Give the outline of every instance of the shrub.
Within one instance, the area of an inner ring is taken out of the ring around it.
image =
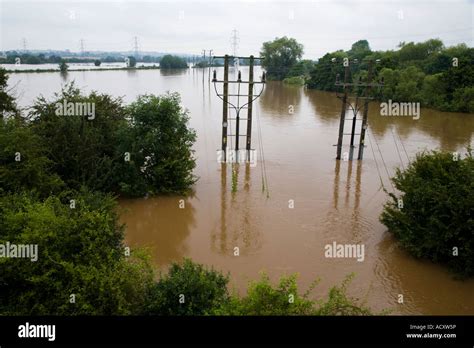
[[[159,96],[149,95],[139,96],[137,100],[130,105],[127,110],[131,123],[131,130],[120,138],[121,152],[130,151],[134,166],[127,168],[123,168],[122,191],[129,195],[138,194],[142,195],[148,192],[155,194],[162,193],[187,193],[196,180],[192,172],[196,164],[193,155],[192,145],[196,139],[196,134],[194,130],[188,128],[187,124],[189,119],[187,111],[180,106],[180,96],[176,93]],[[135,180],[126,177],[131,175]]]
[[[32,132],[28,125],[19,118],[14,118],[0,119],[0,194],[10,192],[19,192],[23,190],[27,190],[38,194],[42,197],[46,197],[51,193],[56,193],[64,188],[64,184],[60,178],[53,172],[52,168],[54,163],[47,157],[48,153],[42,138]]]
[[[74,85],[70,84],[54,97],[52,101],[48,101],[42,97],[35,102],[29,115],[34,133],[41,138],[48,151],[48,157],[53,163],[53,169],[71,189],[79,190],[84,186],[90,189],[105,192],[118,192],[118,181],[117,174],[124,165],[123,154],[118,152],[118,129],[126,124],[125,111],[121,99],[115,99],[107,95],[94,92],[87,96],[83,95]],[[94,113],[93,117],[87,115],[63,116],[56,114],[57,106],[65,103],[89,103],[94,105]]]
[[[168,55],[166,55],[161,58],[160,63],[160,68],[163,69],[179,69],[188,68],[188,66],[186,60],[178,56]]]
[[[335,286],[331,288],[327,299],[314,300],[309,297],[310,293],[316,285],[318,281],[314,281],[306,292],[300,295],[298,291],[298,287],[296,282],[297,278],[296,274],[280,278],[279,283],[275,286],[271,284],[268,275],[262,273],[260,280],[251,282],[245,296],[232,295],[229,301],[225,302],[219,307],[214,310],[212,314],[221,315],[371,315],[370,309],[361,304],[356,300],[347,296],[347,288],[354,275],[349,275],[340,286]]]
[[[122,245],[123,232],[117,221],[115,202],[110,196],[86,192],[68,192],[59,197],[50,197],[42,202],[27,194],[6,195],[0,198],[0,244],[38,244],[38,260],[8,258],[0,258],[0,267],[2,271],[0,275],[0,314],[7,315],[98,315],[131,314],[140,312],[146,291],[152,280],[152,271],[146,258],[140,254],[127,260]],[[72,196],[76,201],[75,209],[71,209],[69,200]],[[71,294],[75,294],[75,303],[71,303]]]
[[[170,267],[168,274],[162,275],[158,282],[151,288],[145,307],[145,313],[155,315],[204,315],[228,300],[228,291],[227,289],[228,277],[223,275],[218,271],[206,269],[201,265],[194,263],[186,258],[182,264],[173,263]],[[180,296],[184,294],[184,303],[180,303]]]
[[[263,272],[259,281],[250,282],[246,296],[241,297],[234,295],[228,303],[223,303],[221,307],[215,310],[213,314],[224,315],[300,315],[311,314],[313,310],[313,302],[304,295],[299,297],[296,281],[297,276],[293,275],[281,278],[277,286],[273,288],[268,276]]]
[[[50,101],[40,98],[35,103],[29,115],[33,134],[27,129],[23,131],[29,136],[27,143],[37,142],[46,148],[47,163],[69,188],[79,190],[83,187],[102,192],[111,192],[131,196],[142,196],[148,193],[176,193],[180,194],[188,192],[196,180],[191,171],[195,168],[192,146],[196,138],[195,132],[187,127],[188,117],[186,111],[181,108],[179,94],[168,94],[161,96],[143,95],[128,107],[123,106],[121,99],[93,92],[86,96],[71,84],[65,88]],[[94,116],[60,116],[56,115],[57,105],[65,103],[89,103],[94,105]]]
[[[392,179],[396,187],[402,194],[398,196],[391,194],[392,200],[385,205],[381,220],[400,242],[403,247],[416,257],[427,259],[444,264],[457,273],[467,276],[474,276],[474,160],[469,153],[467,157],[454,161],[452,153],[432,152],[419,154],[414,162],[404,171],[397,170],[395,177]],[[398,208],[398,198],[403,200],[403,208]],[[454,255],[454,248],[458,249],[458,256]]]
[[[351,274],[345,278],[341,285],[332,287],[328,293],[328,297],[326,301],[322,300],[318,301],[318,306],[314,313],[316,315],[342,315],[346,316],[363,315],[370,315],[372,314],[371,310],[362,303],[359,303],[354,299],[347,296],[347,288],[355,274]]]
[[[293,77],[288,77],[283,80],[283,83],[290,85],[293,85],[302,86],[305,84],[305,80],[304,77],[299,76],[295,76]]]

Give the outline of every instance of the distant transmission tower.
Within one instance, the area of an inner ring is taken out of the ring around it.
[[[237,70],[239,66],[239,61],[237,53],[237,51],[240,39],[239,40],[238,33],[238,32],[235,28],[232,32],[231,40],[231,44],[233,56],[234,58],[234,66]]]
[[[84,56],[85,54],[85,48],[84,39],[80,39],[80,50],[81,56]]]
[[[22,39],[22,43],[23,51],[25,51],[26,53],[27,49],[27,42],[26,38],[24,38]]]
[[[133,39],[133,47],[135,58],[138,58],[139,54],[139,43],[138,38],[136,35]]]

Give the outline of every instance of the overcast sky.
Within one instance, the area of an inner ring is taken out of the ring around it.
[[[140,50],[166,52],[200,54],[203,49],[213,49],[215,55],[232,54],[230,39],[232,30],[236,28],[240,40],[238,51],[240,55],[258,55],[262,42],[286,35],[294,38],[304,45],[305,58],[318,58],[327,52],[339,49],[348,50],[352,43],[360,39],[368,39],[372,49],[378,50],[395,49],[400,41],[421,41],[436,37],[442,39],[447,46],[463,42],[474,47],[474,0],[427,0],[391,1],[381,0],[299,1],[259,1],[255,0],[201,1],[132,1],[50,1],[0,0],[0,50],[21,49],[24,37],[28,49],[61,49],[80,50],[80,39],[84,40],[84,50],[132,50],[133,38],[137,36]]]

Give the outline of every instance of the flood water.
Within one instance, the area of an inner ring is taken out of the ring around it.
[[[232,191],[232,165],[219,165],[216,153],[221,143],[222,102],[216,95],[207,70],[189,69],[184,71],[107,71],[69,72],[66,77],[56,73],[10,74],[9,86],[14,86],[21,105],[28,106],[40,94],[49,97],[65,83],[73,80],[86,91],[95,90],[124,98],[127,103],[140,94],[150,93],[179,92],[191,118],[190,126],[196,130],[198,137],[195,147],[197,162],[195,174],[199,177],[191,197],[161,197],[120,201],[122,221],[126,224],[126,243],[131,246],[150,247],[155,265],[164,268],[171,262],[186,257],[231,274],[231,282],[236,291],[244,291],[249,280],[257,278],[263,269],[275,280],[283,274],[299,273],[300,290],[305,290],[315,278],[321,279],[313,293],[315,297],[326,295],[330,286],[340,283],[348,273],[355,272],[355,277],[349,289],[350,295],[364,300],[376,311],[389,308],[396,314],[474,314],[474,280],[458,281],[443,267],[415,259],[400,249],[379,219],[383,204],[388,198],[381,185],[389,192],[393,190],[388,179],[397,167],[406,166],[418,151],[437,149],[460,152],[469,144],[473,145],[474,115],[446,113],[422,108],[419,121],[408,117],[383,117],[379,115],[379,104],[372,104],[369,114],[369,133],[363,161],[335,161],[340,102],[334,94],[269,82],[260,98],[255,100],[252,147],[260,151],[260,132],[265,162],[258,153],[255,168],[244,164],[236,166],[237,188]],[[334,243],[364,244],[366,256],[361,263],[354,259],[325,258],[324,245]],[[267,178],[268,192],[262,192],[262,176]],[[349,137],[344,137],[344,152],[348,150]],[[399,293],[404,296],[404,304],[397,303]],[[242,66],[242,76],[247,78],[247,69]],[[234,256],[234,247],[239,247],[240,255]],[[179,208],[181,198],[185,201],[184,209]],[[346,134],[351,123],[346,122]],[[241,127],[245,135],[245,121]]]

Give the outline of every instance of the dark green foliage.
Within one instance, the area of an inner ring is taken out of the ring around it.
[[[474,48],[470,48],[463,44],[447,48],[446,49],[440,39],[432,39],[419,43],[401,43],[398,51],[387,51],[371,52],[367,40],[361,40],[353,44],[352,49],[346,52],[340,51],[328,53],[321,58],[310,73],[311,77],[307,83],[308,87],[323,90],[334,91],[339,87],[335,86],[336,75],[340,74],[341,83],[344,77],[344,69],[342,65],[342,58],[358,59],[358,64],[351,64],[351,80],[356,80],[360,76],[366,76],[368,67],[367,62],[370,59],[374,61],[379,59],[380,63],[375,65],[375,69],[379,79],[384,77],[384,86],[380,91],[374,90],[374,96],[379,100],[383,101],[420,102],[422,106],[435,108],[445,111],[467,112],[474,113],[474,103],[472,103],[472,86],[474,86]],[[458,59],[458,66],[454,65],[454,59]],[[336,58],[336,63],[331,62],[331,58]]]
[[[314,63],[310,60],[302,60],[293,65],[289,71],[287,76],[290,77],[301,77],[305,78],[309,77],[310,73],[314,67]]]
[[[192,174],[195,164],[191,149],[195,138],[195,132],[187,128],[188,114],[181,108],[179,96],[175,94],[168,94],[160,97],[152,96],[142,96],[127,108],[123,106],[121,99],[115,99],[107,95],[94,92],[87,96],[82,95],[73,85],[69,85],[56,95],[53,101],[47,101],[43,98],[38,99],[30,112],[31,128],[39,144],[44,144],[52,170],[72,189],[78,190],[83,187],[104,192],[112,192],[129,196],[142,196],[148,193],[186,193],[196,180]],[[93,103],[95,108],[94,117],[82,116],[65,116],[57,115],[57,106],[65,102],[70,103]]]
[[[204,68],[209,67],[209,63],[206,61],[201,61],[197,63],[193,66],[196,68]]]
[[[231,300],[215,310],[213,314],[222,315],[308,315],[313,313],[314,309],[314,302],[308,299],[306,295],[300,296],[298,292],[296,280],[296,275],[281,278],[279,284],[275,287],[271,284],[268,276],[263,272],[259,281],[250,282],[246,296],[240,297],[236,295],[232,296]],[[290,301],[290,296],[294,297]]]
[[[186,60],[178,56],[168,55],[166,55],[161,58],[160,63],[160,68],[163,69],[179,69],[188,68],[188,66]]]
[[[129,66],[130,68],[134,68],[136,66],[137,60],[135,57],[131,56],[128,57],[129,61]]]
[[[403,247],[416,257],[428,259],[438,263],[445,264],[454,271],[462,275],[469,276],[474,275],[474,160],[471,155],[455,161],[450,153],[433,152],[419,154],[415,161],[403,172],[398,170],[393,180],[397,189],[402,193],[400,197],[392,195],[392,200],[385,205],[381,220],[400,242]],[[403,198],[403,209],[398,209],[398,198]],[[453,247],[458,248],[458,256],[453,255]]]
[[[268,79],[278,80],[282,80],[286,77],[288,77],[290,70],[301,58],[303,53],[303,45],[299,44],[294,38],[288,38],[286,37],[278,38],[272,41],[264,42],[260,54],[263,58],[262,65],[266,70]]]
[[[43,139],[37,135],[33,133],[32,129],[20,118],[9,118],[7,119],[0,119],[0,195],[7,192],[20,192],[24,190],[37,193],[42,197],[46,197],[51,193],[57,193],[64,188],[64,184],[57,174],[52,169],[54,163],[48,158],[48,154]]]
[[[97,60],[94,61],[94,65],[96,66],[100,66],[101,65],[101,61],[97,59]]]
[[[344,69],[342,64],[336,64],[331,61],[335,58],[337,61],[341,62],[343,58],[345,58],[348,56],[342,51],[338,51],[333,53],[328,53],[321,58],[314,67],[314,68],[310,73],[310,78],[307,84],[308,88],[313,88],[328,91],[334,91],[336,87],[335,86],[335,80],[338,73],[342,82],[344,78]]]
[[[124,165],[123,154],[118,152],[118,129],[126,124],[125,115],[125,110],[120,99],[115,99],[107,95],[92,92],[89,96],[84,96],[72,84],[63,89],[60,94],[56,94],[53,101],[48,101],[40,97],[33,106],[29,116],[32,122],[32,128],[35,134],[41,138],[48,150],[48,157],[53,163],[53,169],[70,188],[78,190],[84,186],[94,190],[99,190],[105,192],[118,192],[118,181],[117,174]],[[95,115],[93,119],[87,116],[76,115],[72,116],[56,115],[57,106],[65,103],[95,103]]]
[[[41,202],[27,194],[9,195],[0,198],[0,245],[8,242],[18,244],[38,244],[38,259],[34,263],[29,259],[0,258],[0,267],[2,271],[0,275],[0,314],[7,315],[99,315],[130,314],[140,312],[146,291],[152,280],[152,272],[146,259],[139,256],[126,259],[122,245],[123,232],[117,221],[115,202],[111,197],[87,192],[71,192],[62,194],[62,199],[52,196]],[[76,199],[75,208],[71,209],[69,199]],[[70,303],[70,294],[75,294],[76,303]]]
[[[347,296],[347,288],[355,274],[351,274],[345,278],[341,285],[332,287],[329,291],[327,300],[320,300],[314,313],[316,315],[340,315],[349,316],[372,315],[371,310],[364,303],[360,303],[356,300]],[[385,314],[389,311],[384,311],[379,314]]]
[[[258,281],[250,282],[246,295],[244,296],[232,295],[229,301],[225,302],[212,313],[216,315],[371,315],[371,311],[365,305],[354,299],[347,296],[347,287],[354,275],[348,276],[340,286],[335,286],[330,289],[327,299],[313,300],[308,296],[316,285],[317,281],[313,282],[309,289],[303,294],[299,294],[296,280],[297,276],[296,274],[280,278],[279,284],[273,287],[267,275],[263,273]]]
[[[69,67],[66,62],[66,61],[62,59],[60,63],[59,64],[59,68],[62,73],[68,72],[67,71]]]
[[[143,194],[147,192],[154,193],[186,193],[196,179],[191,172],[195,168],[192,146],[196,138],[195,132],[187,127],[188,118],[187,111],[182,109],[179,95],[176,93],[161,96],[145,95],[141,96],[127,108],[132,126],[128,134],[121,138],[120,145],[123,150],[129,149],[133,162],[131,167],[123,170],[124,176],[132,175],[137,179],[133,181],[122,179],[121,184],[121,191],[131,195],[135,193]]]
[[[8,93],[7,88],[8,74],[7,76],[6,70],[0,67],[0,119],[3,118],[4,114],[13,114],[17,112],[17,109],[15,99]]]
[[[168,274],[162,276],[158,282],[151,288],[145,308],[146,314],[157,315],[204,315],[209,313],[213,309],[220,306],[228,300],[228,293],[227,289],[228,277],[223,275],[218,271],[206,269],[201,265],[194,263],[190,259],[185,259],[182,265],[175,263],[171,265]],[[180,303],[180,295],[184,295],[184,303]]]

